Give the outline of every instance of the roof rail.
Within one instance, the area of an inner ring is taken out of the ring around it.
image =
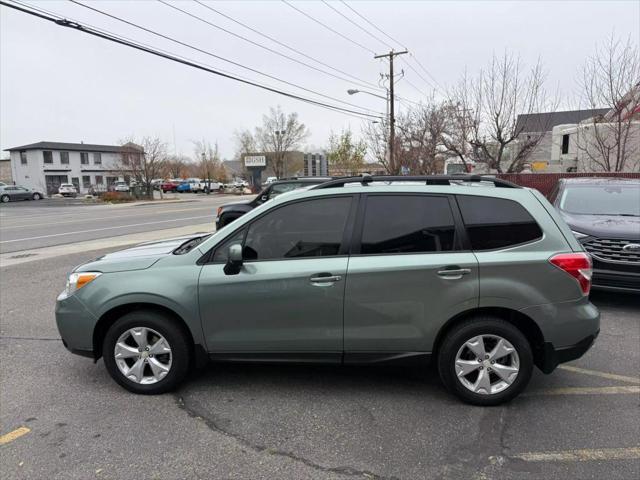
[[[478,175],[434,175],[412,176],[390,176],[386,175],[378,176],[373,176],[369,174],[365,174],[358,176],[344,177],[328,181],[320,184],[311,189],[320,189],[340,187],[350,183],[361,183],[364,187],[373,182],[425,182],[426,185],[451,185],[460,182],[488,182],[493,183],[495,187],[508,188],[523,188],[511,182],[493,177]]]

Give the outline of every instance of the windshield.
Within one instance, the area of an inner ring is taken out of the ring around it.
[[[636,184],[622,185],[598,185],[570,186],[566,187],[562,194],[560,201],[559,208],[564,211],[574,214],[615,215],[640,216],[640,185]]]

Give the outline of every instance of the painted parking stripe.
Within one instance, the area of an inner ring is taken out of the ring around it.
[[[629,448],[612,448],[571,450],[552,452],[529,452],[509,456],[509,458],[523,460],[529,462],[572,462],[591,461],[614,460],[631,460],[640,459],[640,447],[631,447]]]
[[[26,434],[32,431],[26,427],[21,427],[6,434],[0,436],[0,445],[3,445],[9,443]]]
[[[7,240],[0,241],[0,243],[8,243],[31,240],[54,237],[60,236],[64,236],[109,230],[132,227],[166,223],[205,218],[213,219],[212,215],[202,215],[204,216],[186,217],[158,221],[138,223],[136,224],[122,225],[77,231],[68,232],[46,235]]]
[[[636,384],[640,384],[640,377],[636,377],[626,376],[604,372],[596,371],[573,366],[571,365],[561,365],[557,368],[567,371],[593,376],[630,383]]]
[[[640,386],[630,386],[593,387],[568,387],[554,388],[523,393],[523,396],[558,395],[601,395],[624,394],[640,394]]]

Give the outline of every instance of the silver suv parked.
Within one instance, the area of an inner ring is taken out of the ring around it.
[[[107,255],[76,268],[56,305],[57,324],[66,348],[97,360],[101,355],[110,374],[122,386],[136,393],[161,393],[177,387],[193,364],[208,359],[219,361],[259,361],[361,364],[384,363],[425,365],[428,360],[435,361],[445,387],[465,401],[480,405],[493,405],[512,399],[526,387],[534,365],[548,374],[560,363],[580,357],[590,348],[599,331],[599,312],[588,300],[592,262],[557,212],[539,192],[498,180],[480,177],[378,177],[365,176],[330,181],[305,191],[290,192],[268,201],[214,234],[150,243]]]

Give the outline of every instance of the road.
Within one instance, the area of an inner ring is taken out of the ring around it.
[[[231,195],[205,195],[185,194],[177,197],[181,202],[173,203],[169,200],[163,202],[110,205],[85,205],[79,200],[45,200],[38,202],[19,202],[0,205],[0,253],[5,253],[125,235],[153,230],[165,229],[197,224],[206,224],[213,229],[216,209],[221,204],[248,198]]]
[[[194,479],[199,478],[306,479],[456,479],[461,478],[506,479],[634,479],[640,472],[640,418],[637,411],[640,398],[640,306],[633,296],[595,294],[592,299],[602,310],[602,332],[594,347],[585,357],[547,376],[536,372],[526,393],[506,406],[487,408],[466,406],[445,392],[433,370],[291,366],[212,365],[194,374],[176,393],[151,397],[130,395],[109,378],[101,361],[94,365],[91,360],[69,354],[62,346],[54,323],[53,304],[71,266],[108,251],[100,250],[23,263],[0,269],[0,304],[3,312],[0,328],[0,435],[15,432],[0,449],[0,469],[5,479]]]

